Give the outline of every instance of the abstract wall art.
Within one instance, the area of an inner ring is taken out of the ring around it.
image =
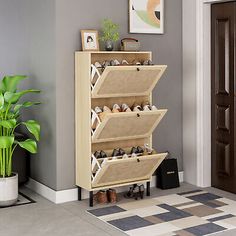
[[[164,32],[164,0],[129,0],[129,25],[130,33],[142,33],[159,34],[163,34]]]

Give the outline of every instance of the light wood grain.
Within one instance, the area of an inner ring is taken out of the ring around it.
[[[131,106],[136,103],[141,105],[144,101],[152,104],[152,90],[166,69],[166,66],[142,66],[145,75],[136,78],[135,82],[131,79],[134,75],[129,75],[126,81],[131,87],[127,90],[121,89],[119,93],[109,94],[109,85],[105,90],[108,94],[97,97],[92,97],[90,81],[90,66],[97,61],[101,63],[106,60],[112,60],[116,59],[120,61],[126,59],[128,62],[148,60],[153,58],[151,52],[101,52],[97,51],[95,52],[75,52],[75,102],[76,156],[76,185],[88,190],[96,190],[123,186],[150,181],[152,173],[154,172],[165,156],[165,153],[148,156],[143,156],[140,163],[133,160],[117,160],[109,161],[99,174],[99,178],[92,185],[91,174],[91,153],[100,150],[111,150],[117,148],[129,149],[133,146],[142,146],[147,143],[151,146],[152,142],[152,132],[163,117],[167,110],[162,110],[150,112],[140,112],[140,117],[137,117],[138,113],[133,112],[129,114],[125,113],[109,114],[95,132],[92,143],[91,132],[91,108],[98,106],[102,107],[105,105],[111,107],[116,103],[120,105],[125,103]],[[137,66],[121,66],[114,69],[108,68],[108,72],[113,70],[119,72],[119,76],[131,71],[131,68],[137,70]],[[140,85],[146,77],[152,77],[149,83],[145,80],[146,84],[142,90]],[[103,76],[107,75],[107,80],[112,79],[111,75],[105,73]],[[121,127],[125,133],[121,133],[116,127]],[[99,94],[98,86],[95,91]],[[116,84],[120,86],[119,80]],[[136,122],[140,118],[141,122]],[[95,87],[101,83],[100,81]]]
[[[122,140],[126,140],[138,138],[144,138],[150,136],[154,130],[166,113],[168,111],[165,109],[161,110],[142,112],[129,112],[111,113],[107,114],[101,124],[96,129],[92,138],[92,143],[103,142]]]
[[[105,163],[92,184],[93,187],[104,186],[108,185],[124,183],[137,180],[138,181],[151,178],[152,175],[156,169],[161,163],[167,155],[167,153],[161,153],[163,154],[158,154],[147,156],[143,156],[136,158],[113,160],[108,161]]]
[[[90,93],[91,89],[90,84],[90,65],[91,63],[90,58],[91,58],[89,53],[76,53],[75,56],[75,123],[76,135],[75,139],[76,167],[76,185],[80,186],[86,189],[91,189],[91,131],[91,123],[90,119],[91,115],[90,109],[91,105],[91,100]]]
[[[163,74],[167,67],[166,65],[160,65],[156,66],[107,66],[99,79],[96,83],[94,88],[92,92],[92,98],[116,97],[141,96],[148,96],[152,91],[159,80]]]

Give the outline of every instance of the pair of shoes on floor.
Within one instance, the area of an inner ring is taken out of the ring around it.
[[[143,199],[144,195],[144,186],[143,184],[139,185],[135,184],[131,187],[130,187],[129,191],[126,193],[125,193],[124,197],[127,198],[135,198],[135,200],[138,200],[139,198]]]
[[[108,189],[107,191],[101,190],[97,192],[95,196],[95,200],[100,204],[111,203],[116,203],[117,201],[117,195],[115,190],[113,189]]]

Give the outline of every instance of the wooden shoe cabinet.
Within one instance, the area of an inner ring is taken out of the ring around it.
[[[90,206],[93,206],[93,192],[99,190],[124,186],[141,183],[147,183],[147,194],[150,195],[150,181],[153,174],[162,161],[166,157],[167,153],[157,153],[124,159],[120,158],[114,159],[110,158],[98,159],[97,162],[96,172],[94,172],[94,166],[91,156],[95,151],[102,150],[109,154],[116,148],[121,148],[128,151],[134,146],[143,146],[147,144],[152,148],[152,133],[159,123],[167,111],[166,109],[151,111],[129,112],[111,113],[106,115],[104,120],[100,122],[95,131],[91,132],[91,110],[97,106],[102,107],[105,105],[111,107],[115,104],[121,104],[126,103],[131,107],[134,103],[141,104],[148,101],[152,105],[152,91],[163,74],[167,66],[165,65],[151,65],[145,66],[141,65],[111,66],[106,67],[94,86],[91,89],[91,64],[97,62],[101,63],[106,60],[112,60],[116,59],[119,61],[125,60],[129,62],[151,60],[152,56],[151,52],[75,52],[75,114],[76,136],[76,184],[78,187],[79,200],[81,200],[81,189],[87,189],[90,193]]]

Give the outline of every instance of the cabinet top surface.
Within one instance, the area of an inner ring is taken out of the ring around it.
[[[147,53],[145,54],[149,53],[147,54],[153,53],[150,51],[75,51],[75,53],[84,54],[116,54],[118,53],[123,54],[125,53],[130,54],[134,53],[132,54],[138,54]]]

